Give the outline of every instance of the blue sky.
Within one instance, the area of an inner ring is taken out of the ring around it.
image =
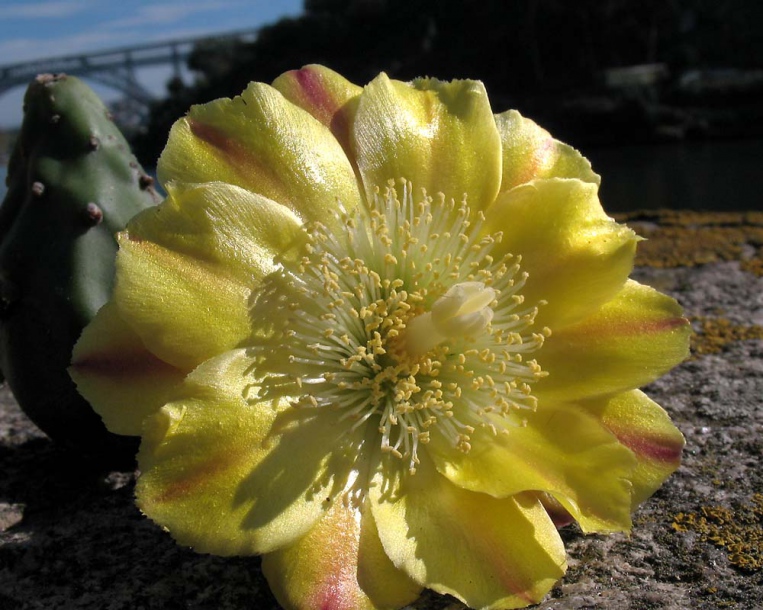
[[[258,27],[275,21],[282,17],[299,15],[302,10],[302,0],[28,0],[0,0],[0,65],[7,65],[26,61],[199,36]],[[0,95],[0,128],[15,126],[21,123],[24,86]],[[137,77],[146,88],[160,95],[171,72],[171,67],[142,68]],[[118,97],[118,93],[99,86],[93,87],[106,101]]]

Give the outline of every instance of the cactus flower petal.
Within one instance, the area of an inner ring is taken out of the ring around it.
[[[584,398],[617,393],[650,383],[688,357],[688,341],[691,331],[688,321],[682,317],[680,306],[672,299],[647,286],[629,280],[618,294],[595,313],[580,322],[558,330],[543,344],[543,364],[549,375],[538,382],[534,392],[540,401],[545,399],[571,401]]]
[[[128,234],[121,234],[119,241],[121,254],[117,266],[120,280],[115,289],[120,316],[137,332],[146,346],[155,354],[173,366],[187,370],[218,353],[236,346],[249,335],[249,318],[246,303],[250,288],[228,276],[220,275],[207,267],[190,263],[185,256],[148,241],[141,241]],[[147,275],[154,287],[149,291],[144,290]],[[227,312],[224,317],[215,315],[214,310]],[[174,312],[174,317],[168,318],[168,312]],[[177,324],[168,324],[167,320],[174,320]]]
[[[273,256],[289,247],[299,234],[301,221],[288,209],[270,200],[235,186],[222,183],[193,184],[173,183],[168,188],[169,194],[160,212],[154,208],[132,219],[129,229],[130,240],[148,241],[202,262],[220,275],[232,276],[242,283],[251,284],[274,270]]]
[[[472,608],[516,608],[539,602],[565,570],[566,564],[564,549],[555,527],[537,498],[521,495],[500,499],[467,490],[454,485],[436,471],[426,457],[414,477],[404,477],[391,485],[389,472],[379,472],[371,492],[373,515],[377,522],[382,544],[392,561],[417,581],[439,592],[454,595]]]
[[[362,88],[350,82],[337,73],[323,66],[317,65],[310,65],[298,70],[287,71],[273,82],[273,87],[282,93],[286,99],[308,112],[325,126],[329,128],[348,154],[351,154],[351,129],[355,106],[352,102],[361,94]]]
[[[238,346],[251,332],[248,298],[254,281],[272,271],[274,254],[285,249],[295,237],[300,224],[289,210],[264,198],[234,186],[214,183],[183,188],[170,188],[170,195],[161,209],[150,209],[133,220],[127,232],[120,235],[119,279],[114,293],[121,317],[137,332],[149,350],[172,365],[187,370],[215,355]],[[152,289],[146,290],[146,278],[150,278]],[[218,316],[218,311],[226,311],[226,316]]]
[[[517,110],[510,110],[495,116],[501,138],[502,152],[502,171],[501,192],[508,191],[514,187],[541,178],[575,178],[598,186],[601,177],[594,173],[588,160],[572,147],[555,139],[545,130],[529,119],[524,117]]]
[[[182,392],[184,397],[168,404],[146,420],[139,460],[142,472],[136,492],[139,508],[167,527],[178,541],[204,552],[226,555],[267,552],[290,543],[306,533],[331,505],[337,492],[343,489],[354,461],[352,455],[338,455],[337,448],[353,436],[333,417],[299,417],[285,400],[267,403],[255,397],[257,392],[248,373],[254,363],[244,350],[235,350],[205,362],[187,377]]]
[[[303,220],[325,219],[332,216],[339,199],[346,205],[356,205],[359,195],[354,171],[340,144],[326,127],[307,112],[288,101],[275,88],[259,83],[252,83],[238,98],[218,100],[209,104],[192,107],[188,115],[173,126],[168,144],[159,160],[157,171],[161,182],[179,181],[189,183],[222,182],[235,185],[268,198],[287,207]]]
[[[507,250],[522,256],[522,268],[530,275],[522,293],[528,302],[547,301],[539,310],[537,322],[555,330],[594,312],[618,293],[631,272],[638,239],[633,231],[610,218],[604,213],[597,195],[597,185],[577,180],[556,178],[536,180],[501,194],[486,214],[488,228],[504,233],[496,252]]]
[[[685,443],[684,437],[671,421],[665,410],[639,390],[633,390],[610,397],[595,399],[588,404],[583,403],[584,407],[601,419],[603,425],[613,433],[623,445],[631,451],[637,460],[637,465],[630,478],[632,485],[632,500],[634,508],[653,494],[670,474],[677,469],[680,464],[681,453]]]
[[[147,416],[155,412],[168,402],[180,386],[187,372],[176,368],[152,354],[133,330],[119,315],[115,304],[110,302],[101,308],[83,333],[75,348],[69,372],[79,391],[88,401],[101,405],[99,413],[110,430],[121,435],[140,436],[142,429],[142,423]]]
[[[377,608],[399,608],[415,600],[422,589],[394,566],[381,545],[376,527],[368,505],[358,507],[342,502],[335,502],[320,521],[304,536],[292,544],[263,556],[262,568],[276,596],[286,608],[320,608],[328,610],[373,610]]]
[[[524,425],[485,442],[494,435],[489,428],[477,429],[472,436],[472,450],[465,454],[456,454],[449,450],[445,439],[438,435],[432,435],[430,452],[440,472],[458,486],[498,497],[504,497],[531,490],[548,492],[578,521],[584,531],[608,532],[629,530],[631,526],[631,475],[637,464],[633,454],[595,417],[584,410],[567,405],[546,405],[534,413],[527,413]],[[605,462],[608,467],[604,472],[601,467]]]
[[[598,197],[599,178],[580,154],[517,113],[494,115],[481,82],[419,79],[407,84],[381,75],[362,89],[318,65],[279,76],[274,85],[252,84],[240,97],[196,107],[175,125],[159,167],[170,195],[162,205],[133,219],[121,237],[113,299],[85,332],[75,351],[72,375],[111,429],[142,433],[137,500],[140,508],[184,545],[215,554],[264,554],[263,569],[280,603],[287,609],[382,610],[409,604],[423,586],[455,596],[475,609],[520,608],[540,601],[567,568],[558,527],[575,519],[586,532],[629,531],[632,511],[677,467],[683,440],[662,409],[637,390],[681,361],[687,355],[689,327],[675,301],[629,279],[638,236],[603,213]],[[146,385],[156,378],[156,388],[140,406],[134,389],[111,401],[121,382],[135,382],[129,358],[146,356]],[[126,347],[125,376],[118,363],[121,345]]]
[[[448,83],[431,79],[419,79],[410,85],[389,79],[384,73],[367,86],[359,100],[354,126],[354,146],[361,175],[369,197],[373,197],[373,188],[385,186],[389,180],[403,177],[430,194],[447,193],[458,201],[468,192],[470,206],[476,209],[486,209],[496,197],[500,183],[501,161],[500,139],[484,86],[476,81],[455,81]]]

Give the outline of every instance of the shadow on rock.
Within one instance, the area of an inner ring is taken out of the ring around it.
[[[4,473],[0,488],[0,605],[23,609],[44,608],[131,610],[150,609],[232,609],[254,607],[266,610],[278,608],[261,573],[259,558],[224,558],[198,554],[176,545],[169,535],[142,515],[133,502],[135,476],[133,472],[107,472],[60,451],[47,439],[37,438],[16,446],[0,445],[0,468]]]

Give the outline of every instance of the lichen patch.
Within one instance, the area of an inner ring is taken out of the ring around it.
[[[693,531],[699,534],[702,541],[711,543],[725,550],[731,564],[746,572],[753,572],[763,569],[763,494],[757,493],[752,496],[751,504],[734,510],[718,506],[710,507],[704,506],[696,513],[678,513],[674,518],[672,525],[673,529],[679,532]]]

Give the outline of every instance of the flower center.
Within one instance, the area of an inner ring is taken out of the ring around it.
[[[494,314],[490,306],[496,295],[495,290],[485,286],[484,282],[467,281],[455,284],[433,304],[432,309],[413,318],[409,323],[405,334],[407,351],[411,354],[423,354],[449,338],[473,336],[483,332],[491,321]]]
[[[352,430],[371,423],[377,429],[382,450],[407,461],[410,472],[415,472],[420,446],[429,442],[433,425],[458,451],[469,452],[471,437],[477,426],[487,427],[496,434],[524,424],[523,412],[536,407],[530,384],[544,375],[537,363],[524,357],[540,348],[550,331],[546,328],[533,332],[537,306],[526,307],[519,292],[528,275],[520,272],[520,259],[509,254],[496,259],[490,254],[502,234],[482,234],[483,214],[472,214],[464,201],[459,204],[440,195],[436,202],[425,194],[415,202],[410,183],[403,181],[400,197],[393,183],[382,193],[378,191],[369,208],[342,213],[333,230],[317,222],[305,227],[305,250],[294,259],[279,261],[281,270],[271,275],[255,301],[252,315],[277,321],[270,337],[254,347],[262,398],[290,397],[295,406],[339,409]]]

